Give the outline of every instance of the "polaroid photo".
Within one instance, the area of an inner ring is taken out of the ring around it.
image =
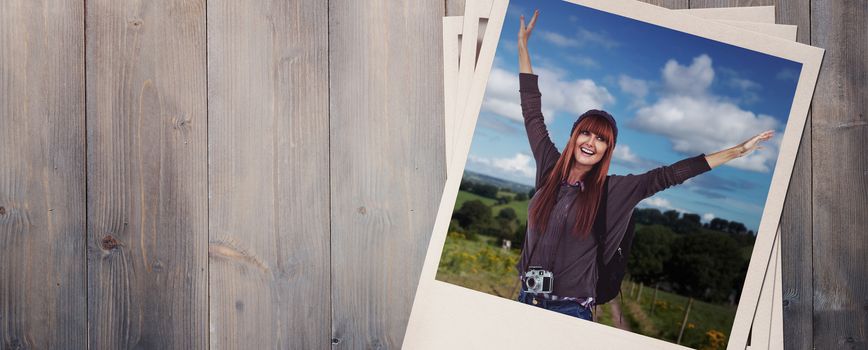
[[[767,291],[771,285],[764,284],[760,296],[758,310],[764,310],[756,313],[751,330],[752,337],[751,344],[763,344],[762,348],[776,349],[782,347],[782,324],[778,320],[782,319],[780,304],[772,309],[772,302],[780,302],[781,275],[772,270],[767,270],[765,281],[774,281],[775,290],[777,294],[773,295]],[[736,13],[748,18],[753,18],[759,21],[767,21],[771,23],[764,23],[722,20],[720,22],[751,30],[765,33],[793,41],[796,41],[796,26],[788,25],[773,25],[774,14],[772,5],[770,11],[764,11],[760,8],[756,8],[754,13],[771,13],[771,16],[753,16],[751,12],[746,10],[754,10],[754,8],[722,8],[702,10],[706,19],[729,18],[729,14]],[[455,81],[457,73],[458,53],[462,21],[462,17],[445,17],[444,22],[444,69],[445,81]],[[447,83],[446,92],[447,107],[449,104],[450,86],[455,86]],[[778,260],[771,263],[780,265],[780,255],[776,254]],[[779,331],[769,337],[768,333],[773,329]],[[452,116],[447,113],[446,117],[448,126]],[[780,249],[778,240],[780,235],[776,239],[776,249]],[[692,10],[679,10],[689,14]],[[624,319],[618,319],[615,323],[619,323]],[[773,309],[774,313],[764,312]],[[649,302],[654,303],[653,299]]]
[[[476,46],[482,42],[481,37],[485,31],[485,25],[488,21],[488,17],[491,12],[493,0],[476,0],[465,3],[465,13],[463,17],[462,36],[460,43],[460,57],[474,57],[473,61],[466,58],[464,64],[458,64],[458,77],[455,98],[452,108],[453,121],[456,115],[463,114],[467,104],[469,94],[476,71],[476,58],[480,49]],[[460,144],[460,132],[449,132],[446,139],[447,149],[447,175],[455,157],[455,145]],[[455,130],[460,130],[459,125],[453,124]],[[478,38],[475,40],[466,40],[469,38]]]
[[[603,335],[611,333],[611,329],[587,322],[581,327],[576,327],[569,317],[558,319],[555,313],[541,314],[536,307],[526,307],[516,308],[516,303],[506,299],[482,297],[486,295],[433,280],[434,274],[441,250],[444,244],[445,234],[454,206],[459,185],[458,179],[453,178],[448,181],[441,208],[429,248],[429,253],[417,293],[405,344],[411,344],[416,340],[437,335],[433,330],[448,330],[451,338],[438,340],[443,344],[465,344],[492,345],[490,337],[484,336],[496,334],[498,328],[493,326],[499,319],[512,319],[521,315],[529,324],[527,329],[549,334],[553,331],[571,331],[568,336],[541,339],[542,343],[553,344],[570,339],[582,334],[589,335],[589,331]],[[746,52],[757,51],[801,63],[802,69],[789,75],[797,75],[797,85],[793,94],[794,100],[774,167],[769,193],[764,209],[774,215],[776,201],[782,201],[781,192],[785,193],[786,182],[782,191],[773,185],[782,181],[776,179],[782,176],[788,179],[796,147],[799,136],[792,137],[794,127],[800,136],[806,111],[822,52],[776,42],[770,38],[765,38],[704,21],[689,19],[684,15],[675,16],[670,13],[664,13],[652,6],[621,1],[608,3],[596,1],[575,1],[580,5],[606,13],[629,17],[653,25],[660,25],[688,34],[695,34],[737,47],[744,47]],[[741,332],[745,333],[755,309],[748,311],[747,324],[737,322],[743,309],[756,306],[756,298],[759,293],[756,283],[751,284],[758,269],[761,275],[768,264],[773,233],[768,230],[776,226],[776,222],[768,223],[767,213],[763,213],[751,259],[744,287],[741,295],[732,334],[728,342],[731,346],[737,338],[738,325],[743,324]],[[485,74],[491,67],[494,49],[488,35],[500,35],[503,12],[506,5],[495,1],[494,12],[489,22],[476,71]],[[461,125],[467,125],[469,130],[459,127],[456,133],[472,133],[482,102],[485,80],[475,79],[465,112],[465,119]],[[612,337],[581,337],[584,342],[593,345],[648,345],[654,347],[672,345],[664,342],[654,343],[644,337],[637,337],[621,332],[614,332]],[[684,75],[693,71],[702,71],[710,65],[707,59],[699,59],[699,65],[675,62],[671,65],[673,70]],[[457,148],[456,153],[464,158],[458,163],[463,168],[470,146],[469,137],[465,143]],[[471,337],[463,327],[473,325],[474,333],[481,336],[485,342]],[[669,93],[690,92],[685,90],[677,90],[679,81],[664,81],[675,85],[662,87],[673,88]],[[512,344],[523,344],[527,340],[510,338]],[[648,108],[659,104],[650,96],[646,95],[650,99]],[[802,126],[792,121],[802,114]],[[737,78],[736,73],[729,72],[731,80]],[[711,93],[701,87],[697,93]],[[452,323],[443,323],[447,317]],[[697,98],[709,96],[689,95]],[[724,99],[720,103],[733,103]],[[438,311],[443,317],[437,317]],[[634,118],[641,117],[638,113]],[[450,343],[460,341],[465,343]],[[736,226],[735,231],[741,230]]]

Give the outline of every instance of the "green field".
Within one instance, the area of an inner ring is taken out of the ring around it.
[[[688,303],[688,298],[675,294],[662,291],[658,291],[653,314],[651,311],[654,289],[648,286],[643,287],[642,295],[637,303],[638,287],[633,288],[630,282],[625,282],[622,286],[625,316],[628,316],[635,325],[634,331],[638,333],[672,342],[676,342],[684,316],[685,309]],[[715,344],[713,337],[725,339],[731,329],[735,316],[736,306],[712,304],[694,299],[681,344],[695,348],[712,349],[725,347],[725,342]],[[634,293],[630,295],[632,289]]]
[[[495,204],[496,200],[489,198],[480,196],[473,193],[468,192],[464,191],[459,191],[455,204],[454,210],[460,209],[463,203],[467,201],[474,200],[478,200],[482,201],[485,205],[491,206]]]
[[[496,201],[495,199],[484,197],[465,191],[459,191],[455,205],[454,210],[458,210],[464,202],[471,200],[480,200],[485,204],[492,208],[492,214],[495,215],[503,208],[510,207],[514,209],[521,224],[525,224],[527,221],[528,207],[529,200],[519,201],[511,201],[510,203],[503,205],[495,205]],[[505,196],[514,197],[515,193],[501,191],[498,195],[501,196]]]
[[[513,294],[517,273],[516,266],[519,256],[519,251],[515,249],[508,251],[502,249],[491,244],[485,235],[478,243],[460,238],[460,234],[448,234],[436,276],[437,280],[454,284],[489,294],[513,299],[517,298],[517,291]]]

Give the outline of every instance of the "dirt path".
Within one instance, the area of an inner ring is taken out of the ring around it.
[[[621,306],[617,300],[613,300],[610,304],[611,317],[612,317],[614,325],[620,329],[627,331],[631,331],[631,329],[626,318],[626,314],[624,317],[621,316],[622,314]]]

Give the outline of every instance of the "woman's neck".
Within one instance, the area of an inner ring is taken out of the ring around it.
[[[592,166],[589,166],[576,163],[570,170],[567,179],[568,183],[572,184],[583,180],[586,174],[591,170]]]

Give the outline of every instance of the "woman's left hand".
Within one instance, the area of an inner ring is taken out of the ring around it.
[[[774,130],[767,130],[745,141],[737,146],[736,148],[739,152],[738,156],[741,157],[756,149],[761,149],[763,148],[760,143],[769,139],[774,136]]]

